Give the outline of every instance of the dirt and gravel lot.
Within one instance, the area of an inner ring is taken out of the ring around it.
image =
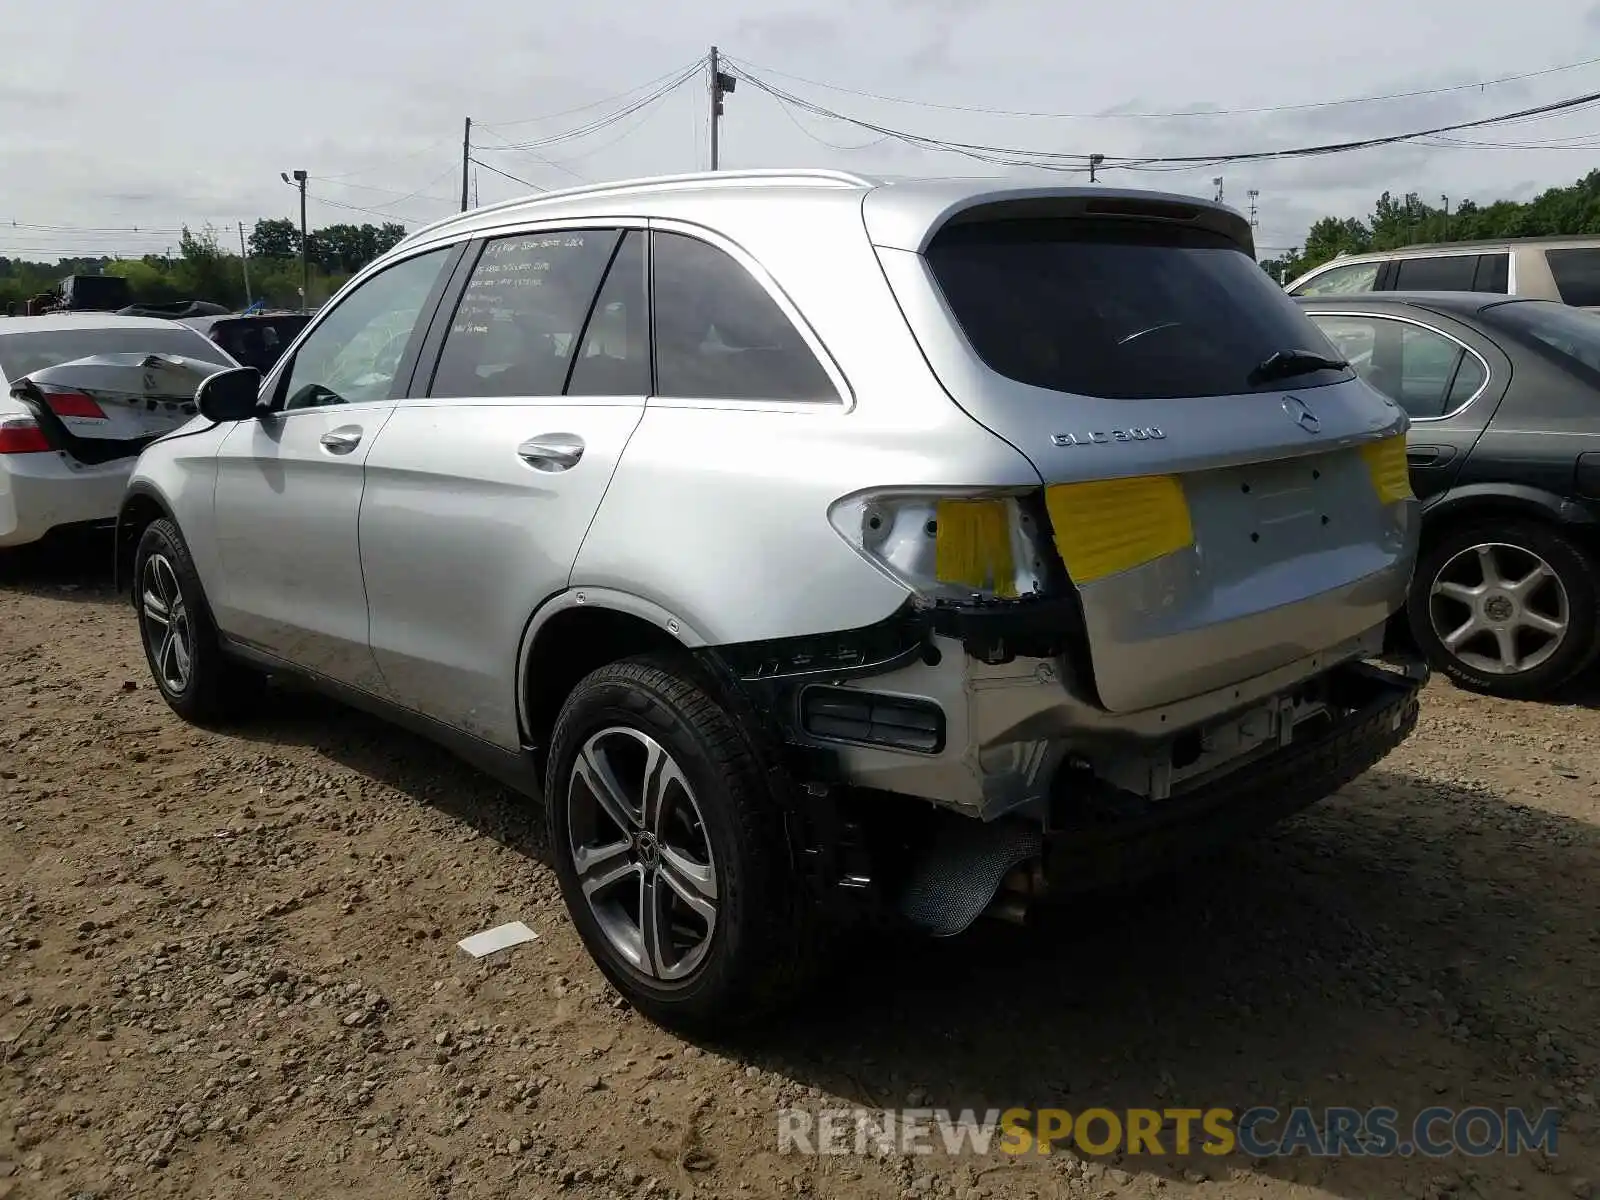
[[[866,954],[791,1024],[736,1046],[691,1046],[646,1024],[605,987],[567,924],[529,807],[439,751],[315,697],[285,692],[250,726],[224,736],[182,726],[149,684],[130,611],[109,593],[99,551],[87,566],[63,554],[0,563],[0,1197],[818,1196],[1583,1197],[1600,1177],[1600,715],[1586,703],[1512,706],[1431,686],[1417,737],[1376,771],[1275,834],[1136,894],[1088,900],[1039,931],[988,923],[955,941]],[[1330,1160],[1007,1158],[806,1158],[776,1153],[778,1107],[1237,1106],[1298,1103],[1418,1110],[1432,1104],[1561,1109],[1557,1157]],[[507,919],[525,919],[541,937],[492,967],[462,960],[456,939]]]

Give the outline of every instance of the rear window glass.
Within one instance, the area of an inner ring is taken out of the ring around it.
[[[1547,249],[1545,256],[1562,301],[1568,305],[1587,306],[1600,306],[1600,248]]]
[[[1221,235],[1121,221],[1044,219],[955,225],[939,233],[926,253],[933,273],[974,350],[992,370],[1020,382],[1057,391],[1117,399],[1201,397],[1314,386],[1353,377],[1349,370],[1321,370],[1252,385],[1251,371],[1277,351],[1300,350],[1331,358],[1339,357],[1331,343],[1251,257]]]
[[[213,363],[225,369],[234,366],[223,351],[197,332],[183,327],[135,329],[92,328],[53,330],[34,333],[0,333],[0,369],[10,381],[44,368],[85,357],[104,354],[131,353],[178,355]]]
[[[250,318],[234,321],[219,321],[210,328],[211,339],[221,346],[240,362],[265,371],[273,365],[310,319],[308,315],[279,318]]]
[[[1480,314],[1485,323],[1502,329],[1568,367],[1576,367],[1600,382],[1600,315],[1548,301],[1521,301],[1494,305]]]

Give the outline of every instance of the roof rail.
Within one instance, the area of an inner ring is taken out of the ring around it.
[[[830,183],[844,186],[865,188],[877,186],[874,179],[853,172],[819,168],[773,169],[751,169],[706,171],[631,178],[583,185],[521,196],[452,214],[421,227],[407,235],[403,242],[410,242],[424,234],[452,226],[475,216],[588,195],[597,196],[609,193],[691,183],[715,185],[757,182]]]

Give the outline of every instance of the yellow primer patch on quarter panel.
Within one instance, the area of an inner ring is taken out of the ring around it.
[[[1016,596],[1015,567],[1007,505],[1004,500],[940,500],[936,512],[935,574],[940,583],[966,586],[1008,598]]]
[[[1380,502],[1385,505],[1396,503],[1413,497],[1406,454],[1406,438],[1404,434],[1365,444],[1358,448]]]
[[[1046,504],[1057,548],[1071,578],[1079,585],[1136,567],[1193,544],[1191,516],[1180,479],[1167,475],[1056,485],[1046,489]]]

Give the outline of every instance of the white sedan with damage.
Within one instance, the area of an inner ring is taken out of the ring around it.
[[[226,352],[194,329],[174,321],[97,313],[69,313],[34,317],[0,318],[0,549],[35,543],[56,530],[113,523],[130,472],[143,446],[194,419],[194,391],[205,376],[238,365]]]

